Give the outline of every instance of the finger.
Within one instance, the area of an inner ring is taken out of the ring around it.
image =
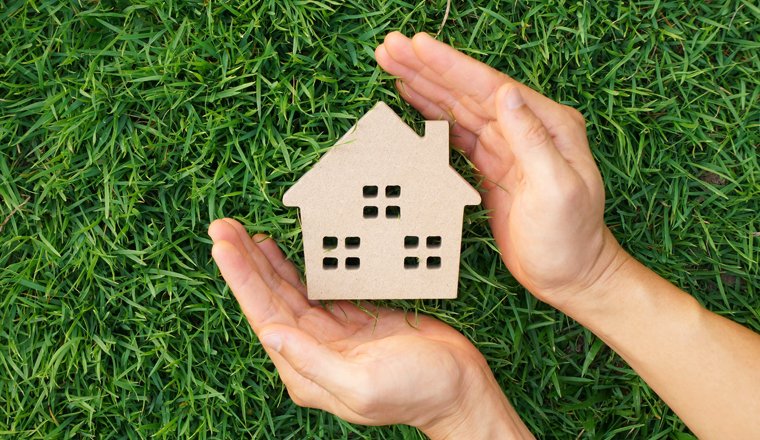
[[[493,183],[500,181],[505,173],[512,167],[514,156],[504,141],[501,131],[496,121],[490,121],[480,133],[476,135],[464,129],[456,123],[451,131],[452,137],[451,142],[463,151],[480,173]],[[441,114],[442,110],[410,88],[403,88],[397,81],[397,87],[404,99],[420,111],[427,119],[432,119]],[[454,137],[459,134],[458,138]]]
[[[376,50],[378,63],[384,68],[397,75],[401,75],[404,81],[411,80],[417,88],[404,82],[396,84],[402,97],[429,118],[444,114],[450,122],[452,114],[456,123],[452,130],[452,135],[460,134],[462,141],[452,138],[452,144],[462,149],[478,170],[487,180],[482,184],[485,189],[489,189],[502,180],[512,165],[513,157],[505,143],[495,119],[485,119],[475,116],[462,105],[458,105],[460,100],[407,67],[402,66],[393,59],[387,60],[388,56],[385,43]],[[417,62],[416,68],[428,69],[418,60],[411,47],[411,40],[397,32],[386,36],[386,41],[396,48],[396,56]],[[457,126],[466,129],[461,132],[457,131]],[[438,77],[439,82],[446,82]],[[474,105],[481,111],[479,105]],[[481,148],[488,147],[486,151]]]
[[[281,297],[274,293],[235,245],[227,241],[220,240],[215,242],[212,251],[212,255],[218,266],[225,280],[234,294],[255,333],[266,325],[275,323],[292,326],[296,326],[296,317],[294,313]]]
[[[419,92],[440,105],[452,108],[459,107],[464,111],[469,112],[478,117],[487,120],[493,118],[480,105],[460,90],[452,86],[437,73],[431,70],[423,61],[419,59],[412,46],[412,40],[397,32],[393,32],[386,36],[383,45],[387,46],[386,50],[395,63],[412,70],[406,75],[414,81],[413,87],[417,88]],[[433,88],[436,84],[442,91]],[[429,93],[432,89],[435,93]],[[473,128],[467,127],[475,132]]]
[[[339,417],[352,423],[363,424],[372,424],[371,420],[358,414],[350,409],[334,395],[329,392],[314,382],[302,376],[296,372],[280,354],[271,349],[267,349],[269,355],[276,367],[282,381],[287,388],[289,395],[295,404],[299,406],[318,409],[329,412]]]
[[[325,345],[309,334],[297,328],[280,325],[271,325],[261,330],[259,337],[263,345],[269,349],[277,352],[292,367],[295,372],[318,385],[330,393],[337,396],[349,394],[354,391],[353,387],[362,371],[354,365],[341,354]]]
[[[275,271],[268,260],[258,247],[254,244],[244,227],[238,222],[234,220],[225,218],[219,223],[214,222],[209,229],[209,233],[218,234],[222,233],[227,234],[224,236],[232,235],[230,228],[237,234],[237,240],[227,240],[235,245],[243,255],[247,254],[261,276],[268,286],[286,301],[297,316],[301,316],[311,306],[303,295],[294,287],[282,279]]]
[[[557,123],[565,123],[567,118],[560,105],[530,88],[514,80],[508,76],[478,61],[423,33],[417,34],[411,40],[396,32],[385,36],[395,41],[398,45],[410,45],[415,57],[408,57],[408,50],[401,55],[389,47],[390,55],[397,61],[417,71],[424,77],[453,93],[458,93],[467,97],[467,99],[461,99],[464,106],[472,110],[473,105],[481,109],[488,117],[496,119],[495,93],[504,83],[518,84],[524,98],[550,129]],[[406,41],[397,37],[402,36]]]
[[[363,424],[369,424],[373,422],[350,409],[336,396],[315,382],[299,374],[281,354],[272,346],[279,343],[268,338],[262,344],[275,365],[282,381],[285,385],[293,402],[299,406],[324,410],[352,423]],[[343,387],[340,392],[342,396],[351,396],[356,390],[351,387]],[[348,371],[349,375],[344,377],[344,382],[352,377]]]
[[[286,259],[285,255],[274,240],[263,234],[255,234],[252,240],[268,261],[277,274],[289,284],[294,287],[306,297],[307,291],[305,286],[301,281],[299,271],[291,261]]]
[[[274,349],[269,347],[262,342],[267,353],[274,364],[283,383],[286,387],[292,400],[299,406],[319,409],[334,413],[334,397],[324,389],[315,383],[297,373],[283,357]]]
[[[522,89],[509,84],[500,88],[496,94],[498,105],[498,121],[505,139],[510,149],[528,181],[535,186],[544,187],[548,184],[552,187],[556,187],[558,182],[568,183],[567,179],[577,175],[570,166],[555,146],[547,129],[542,122],[533,112],[521,95]]]
[[[499,87],[509,80],[508,76],[460,52],[446,44],[436,40],[426,33],[418,33],[411,40],[411,45],[415,54],[424,65],[452,86],[463,92],[477,103],[481,105],[492,100]],[[472,78],[478,78],[478,81],[473,81]],[[488,112],[494,117],[494,112]]]
[[[420,73],[394,60],[388,53],[385,43],[376,48],[376,60],[382,68],[393,75],[400,77],[404,84],[402,91],[402,97],[405,88],[414,90],[441,109],[448,115],[452,115],[464,128],[475,133],[488,121],[461,104],[459,99],[444,88],[423,77]]]
[[[252,257],[248,251],[236,229],[222,219],[217,219],[209,225],[208,233],[214,242],[221,241],[226,241],[234,245],[250,265],[253,270],[260,272]]]
[[[250,236],[242,224],[232,219],[224,218],[220,220],[228,225],[227,228],[232,228],[238,236],[237,242],[233,242],[243,254],[247,252],[261,274],[265,282],[275,291],[282,283],[282,281],[273,269],[267,259],[252,241]]]
[[[428,120],[446,120],[453,124],[450,133],[450,141],[458,148],[464,151],[465,155],[471,156],[477,140],[477,136],[465,128],[456,120],[451,117],[450,113],[445,111],[440,107],[422,96],[410,87],[406,87],[399,78],[396,82],[396,86],[402,98],[415,108]]]
[[[442,98],[453,107],[452,99],[456,100],[462,108],[484,119],[495,119],[495,114],[491,112],[454,85],[445,79],[437,72],[433,70],[419,57],[413,46],[413,40],[408,38],[397,32],[392,32],[385,37],[384,45],[389,55],[396,63],[410,69],[415,73],[406,73],[407,77],[414,78],[416,82],[415,86],[422,95],[435,102]],[[425,83],[427,82],[438,86],[449,93],[444,95]],[[500,74],[502,82],[509,78],[505,75]],[[473,75],[470,79],[477,78],[479,83],[482,79]],[[476,131],[471,127],[466,127],[470,130]]]

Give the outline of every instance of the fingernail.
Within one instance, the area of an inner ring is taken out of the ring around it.
[[[517,86],[511,88],[506,97],[506,104],[509,109],[516,109],[520,107],[525,103]]]
[[[262,337],[261,342],[264,347],[271,349],[277,352],[280,352],[282,347],[282,339],[276,334],[270,334]]]

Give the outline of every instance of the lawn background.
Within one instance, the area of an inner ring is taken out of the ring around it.
[[[10,1],[0,3],[0,222],[9,219],[0,233],[0,438],[115,438],[416,439],[425,437],[409,427],[367,427],[351,425],[320,411],[298,408],[290,400],[212,262],[206,228],[216,217],[233,216],[253,230],[271,233],[301,266],[301,239],[296,210],[282,207],[281,196],[376,100],[384,100],[419,131],[423,118],[399,100],[389,77],[377,68],[372,51],[389,31],[437,33],[444,16],[445,0],[235,2],[201,1]],[[760,121],[760,7],[747,0],[719,2],[489,1],[455,1],[439,39],[580,111],[587,117],[589,138],[607,187],[607,222],[626,249],[650,267],[693,295],[706,307],[760,332],[760,170],[757,157]],[[484,353],[513,404],[537,437],[553,439],[693,439],[684,425],[621,359],[573,320],[537,301],[516,284],[499,259],[481,207],[466,211],[459,297],[456,301],[395,301],[395,306],[433,314],[466,334]],[[472,171],[455,151],[451,162],[474,183]]]

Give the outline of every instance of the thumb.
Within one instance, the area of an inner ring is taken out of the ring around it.
[[[259,333],[259,339],[264,347],[277,352],[297,373],[333,394],[338,394],[351,388],[348,383],[353,374],[350,363],[343,355],[320,342],[311,335],[297,328],[284,325],[275,324],[263,328]]]
[[[563,175],[573,170],[561,154],[554,144],[551,136],[541,120],[537,117],[524,101],[518,86],[511,84],[506,84],[499,89],[496,95],[497,119],[503,135],[506,141],[529,182],[540,185],[547,182],[557,182]]]

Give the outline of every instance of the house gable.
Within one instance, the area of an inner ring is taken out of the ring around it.
[[[437,175],[446,179],[445,190],[449,202],[464,205],[476,205],[480,203],[480,194],[449,165],[449,127],[447,121],[426,121],[425,134],[420,138],[386,103],[380,101],[352,127],[318,163],[283,195],[284,206],[298,206],[302,208],[321,203],[320,195],[329,192],[329,183],[339,181],[336,176],[347,178],[352,175],[356,178],[374,173],[379,169],[391,170],[396,169],[403,165],[409,168],[406,172],[416,172],[408,166],[431,168],[437,171]]]

